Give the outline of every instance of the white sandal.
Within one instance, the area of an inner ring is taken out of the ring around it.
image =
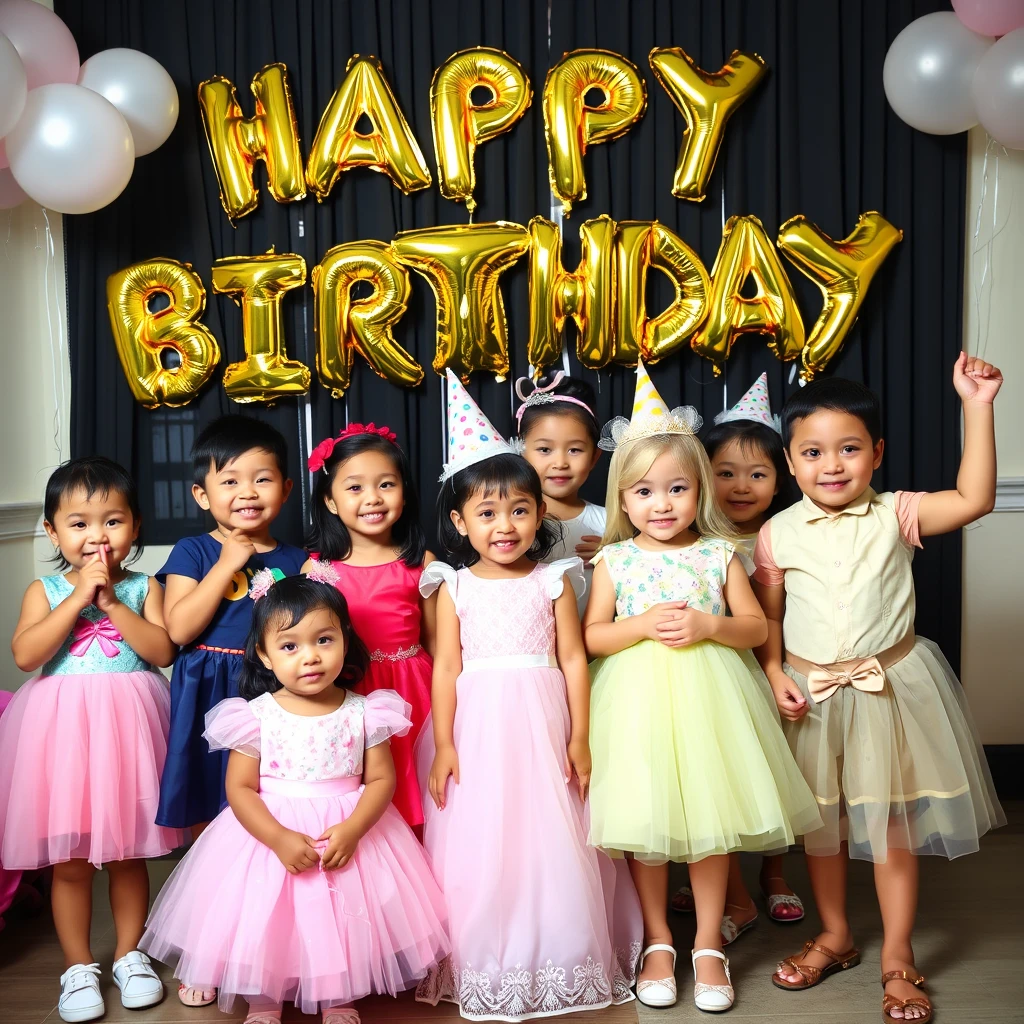
[[[76,1024],[97,1019],[105,1013],[105,1005],[99,986],[100,967],[98,963],[90,964],[75,964],[69,967],[60,978],[62,989],[58,1004],[58,1012],[62,1020],[71,1024]]]
[[[673,1006],[677,1000],[677,987],[674,975],[677,954],[674,948],[670,945],[662,943],[653,943],[644,949],[641,955],[638,967],[638,975],[642,968],[647,955],[655,951],[665,951],[671,953],[672,959],[673,975],[669,978],[653,980],[638,981],[636,985],[636,997],[643,1004],[652,1007],[661,1008]]]
[[[732,985],[728,959],[721,951],[708,948],[692,951],[691,957],[695,982],[694,995],[694,1003],[697,1008],[706,1012],[722,1012],[731,1008],[735,999],[735,993]],[[722,959],[727,980],[730,984],[724,985],[711,985],[698,982],[696,971],[696,960],[702,957],[713,957]]]

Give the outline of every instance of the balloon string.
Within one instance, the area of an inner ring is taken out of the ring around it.
[[[1006,156],[1006,149],[989,135],[982,165],[982,189],[975,221],[973,237],[972,257],[984,249],[985,255],[980,279],[973,282],[976,318],[975,331],[975,354],[982,358],[987,348],[994,283],[994,241],[1007,224],[1000,226],[998,216],[999,190],[999,150]],[[990,235],[983,245],[979,243],[983,213],[988,191],[988,159],[990,150],[994,153],[992,229]],[[982,330],[982,309],[983,297],[985,301],[984,319],[986,324]],[[986,295],[985,290],[986,282],[989,288]]]
[[[40,206],[45,223],[44,268],[44,301],[46,308],[48,331],[48,344],[50,355],[54,404],[53,417],[53,440],[59,463],[63,462],[61,427],[61,412],[64,406],[65,394],[63,374],[58,371],[63,353],[63,335],[59,307],[56,312],[58,339],[55,349],[53,337],[53,321],[51,315],[50,290],[50,277],[52,268],[55,303],[60,291],[56,271],[56,261],[52,235],[46,209]]]

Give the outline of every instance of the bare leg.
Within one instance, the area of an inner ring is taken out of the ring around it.
[[[874,867],[875,884],[883,922],[883,941],[881,953],[881,969],[883,974],[895,970],[906,970],[913,975],[916,971],[912,946],[912,934],[916,913],[918,893],[918,860],[914,854],[906,850],[899,850],[889,847],[886,863],[876,863]],[[922,991],[903,979],[886,983],[885,993],[900,999],[923,998]],[[893,1009],[891,1016],[912,1021],[926,1014],[922,1008],[910,1006],[905,1010]]]
[[[65,959],[65,967],[80,963],[88,964],[93,962],[90,945],[91,912],[92,908],[92,888],[95,868],[85,860],[76,859],[54,865],[51,898],[53,918],[58,937]]]
[[[197,841],[205,829],[210,825],[210,821],[204,821],[192,825],[189,830],[191,834],[192,842]]]
[[[783,875],[783,858],[782,854],[763,856],[759,878],[760,887],[766,898],[773,896],[796,896]],[[801,919],[805,913],[799,907],[788,903],[781,903],[776,905],[775,920],[794,921]]]
[[[652,866],[644,864],[634,859],[628,861],[641,906],[644,925],[644,948],[655,943],[673,944],[673,937],[667,920],[668,864]],[[673,977],[673,966],[670,954],[664,951],[655,951],[647,957],[638,980],[660,980]]]
[[[116,932],[115,960],[138,948],[138,943],[142,936],[148,911],[149,897],[149,879],[146,861],[141,859],[130,859],[118,862],[111,862],[105,865],[109,876],[109,896]]]
[[[739,853],[734,853],[729,855],[728,881],[725,896],[725,911],[730,916],[737,927],[741,927],[757,917],[757,909],[742,876]]]
[[[707,857],[688,866],[694,896],[697,928],[693,949],[709,948],[722,951],[721,921],[724,911],[730,864],[730,858],[725,855]],[[728,983],[722,961],[717,958],[704,957],[697,960],[697,981],[711,985],[724,985]]]

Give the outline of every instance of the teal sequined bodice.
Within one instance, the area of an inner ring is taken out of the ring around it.
[[[138,656],[122,638],[105,614],[96,605],[89,605],[83,610],[72,631],[56,654],[43,666],[41,675],[66,675],[154,671],[153,667]],[[141,615],[148,593],[149,577],[142,573],[128,572],[124,579],[114,585],[115,594],[122,603]],[[74,588],[60,573],[41,578],[51,609],[56,607],[70,595]]]

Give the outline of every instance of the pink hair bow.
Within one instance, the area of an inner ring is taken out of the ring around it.
[[[70,647],[70,653],[75,657],[84,657],[94,640],[98,643],[102,652],[106,657],[111,658],[118,656],[120,651],[115,642],[122,641],[123,637],[107,616],[95,621],[80,617],[77,621],[72,634],[73,641]]]

